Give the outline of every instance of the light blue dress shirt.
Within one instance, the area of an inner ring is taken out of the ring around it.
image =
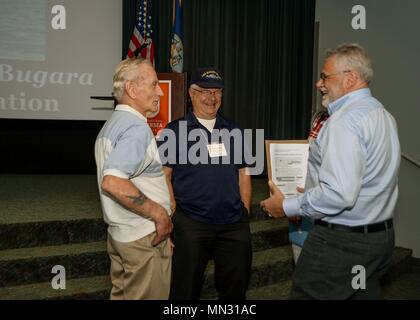
[[[305,187],[305,193],[295,197],[284,199],[283,205],[286,215],[290,217],[300,215],[324,220],[331,223],[353,226],[365,225],[383,221],[392,218],[398,195],[398,188],[397,184],[400,159],[400,146],[398,138],[396,122],[391,114],[387,112],[381,103],[372,96],[369,89],[365,88],[350,93],[331,103],[328,107],[330,116],[321,130],[315,142],[310,146],[308,164],[308,174]]]

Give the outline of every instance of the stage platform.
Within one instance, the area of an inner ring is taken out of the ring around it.
[[[102,215],[96,179],[95,175],[3,175],[0,175],[0,224],[9,223],[16,223],[37,222],[57,220],[102,218]]]
[[[96,179],[95,175],[4,175],[0,176],[0,299],[107,299],[110,290],[109,269],[109,260],[106,250],[106,225],[103,220]],[[288,219],[271,219],[259,209],[259,202],[268,196],[267,178],[253,178],[253,190],[251,224],[253,255],[253,264],[248,299],[287,299],[290,291],[293,262],[291,248],[288,242]],[[391,269],[387,276],[387,282],[392,284],[385,287],[385,298],[406,298],[401,292],[401,281],[394,281],[409,268],[412,251],[404,248],[396,248]],[[52,268],[55,264],[66,267],[67,289],[58,291],[51,288]],[[202,299],[214,299],[217,295],[213,284],[214,274],[213,265],[210,261],[206,271]],[[409,297],[415,296],[411,290]]]
[[[0,224],[38,222],[60,220],[70,220],[102,218],[96,175],[20,175],[16,174],[10,175],[4,174],[0,176]],[[268,197],[268,188],[266,178],[253,178],[253,204],[258,205],[260,201]]]

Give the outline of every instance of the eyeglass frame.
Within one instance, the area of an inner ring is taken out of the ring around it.
[[[330,74],[328,75],[323,72],[322,71],[319,75],[319,78],[320,80],[325,81],[329,79],[329,78],[342,73],[348,73],[352,71],[350,70],[342,70],[344,71],[340,71],[336,73]]]
[[[190,88],[198,92],[204,96],[208,98],[211,98],[213,96],[220,98],[223,96],[223,90],[219,89],[218,91],[211,91],[207,89],[200,90],[192,87]]]

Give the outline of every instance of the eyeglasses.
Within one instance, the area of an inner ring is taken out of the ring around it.
[[[329,78],[342,73],[347,73],[352,71],[350,70],[343,70],[345,71],[336,72],[338,73],[330,74],[328,75],[324,73],[325,72],[320,73],[319,78],[323,81],[327,80]]]
[[[199,92],[206,98],[211,98],[214,94],[214,96],[219,98],[222,97],[223,93],[223,91],[221,90],[217,90],[213,91],[209,90],[199,90],[195,88],[191,88],[194,90]]]

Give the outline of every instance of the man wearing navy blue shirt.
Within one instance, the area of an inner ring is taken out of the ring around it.
[[[393,213],[398,195],[397,183],[400,160],[400,148],[395,120],[378,100],[372,96],[369,86],[373,73],[370,60],[365,50],[359,44],[346,44],[328,52],[317,86],[323,97],[322,101],[330,115],[310,149],[308,164],[308,175],[304,193],[298,196],[285,199],[282,193],[269,181],[272,197],[261,202],[262,208],[274,217],[287,217],[302,216],[315,218],[315,225],[304,244],[293,278],[292,298],[331,299],[378,299],[380,295],[380,279],[390,265],[394,244]]]
[[[174,228],[173,233],[174,251],[172,272],[171,299],[180,300],[200,298],[204,274],[208,261],[213,258],[215,267],[214,280],[220,299],[245,299],[249,280],[252,257],[251,240],[248,216],[251,204],[251,179],[247,172],[244,156],[242,130],[233,122],[222,117],[218,113],[222,100],[224,82],[218,70],[211,68],[199,68],[192,76],[189,92],[193,107],[184,118],[171,122],[165,130],[173,134],[174,141],[169,141],[173,147],[162,153],[163,143],[160,147],[161,157],[170,190],[172,210],[176,209],[173,219]]]

